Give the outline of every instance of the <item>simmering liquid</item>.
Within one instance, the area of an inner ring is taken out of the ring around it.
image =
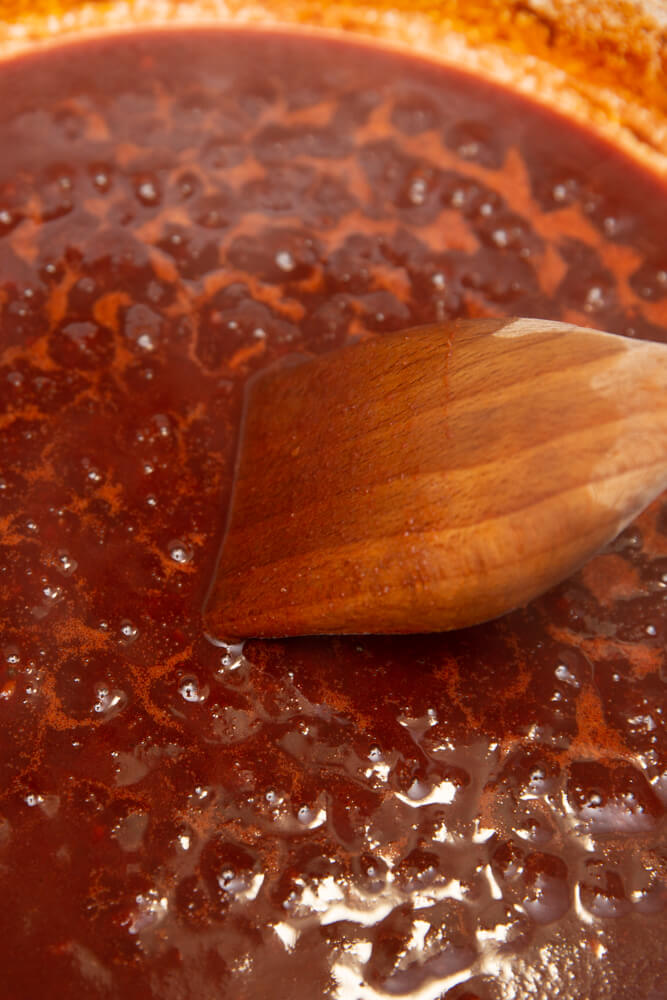
[[[665,997],[667,744],[663,711],[667,676],[667,503],[664,497],[581,573],[529,607],[491,624],[442,636],[250,641],[241,649],[213,646],[202,633],[201,610],[223,530],[244,383],[250,375],[287,352],[322,352],[370,335],[458,316],[519,315],[565,320],[642,338],[667,341],[666,186],[582,129],[481,80],[373,46],[261,31],[167,30],[62,46],[0,65],[0,811],[0,994],[4,1000],[39,997],[185,1000],[360,1000],[397,995],[429,1000],[506,1000],[526,997]]]

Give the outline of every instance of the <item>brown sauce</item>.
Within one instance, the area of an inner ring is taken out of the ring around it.
[[[247,642],[243,654],[214,647],[202,635],[200,609],[220,541],[243,384],[250,374],[288,351],[326,351],[352,339],[449,317],[506,314],[564,319],[638,337],[667,341],[667,191],[662,183],[580,128],[483,81],[378,48],[277,33],[190,31],[130,35],[61,47],[0,65],[0,961],[1,997],[308,1000],[397,996],[455,1000],[537,997],[665,997],[667,744],[664,729],[667,617],[667,502],[664,497],[580,574],[526,609],[486,626],[442,636]]]

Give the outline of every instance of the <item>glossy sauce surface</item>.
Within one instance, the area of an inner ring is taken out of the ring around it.
[[[322,352],[356,338],[450,317],[507,314],[564,319],[638,337],[667,340],[666,187],[580,129],[483,82],[376,48],[288,35],[192,30],[88,42],[0,65],[0,848],[2,996],[189,998],[378,998],[661,997],[665,996],[667,751],[663,710],[666,678],[667,504],[664,497],[579,575],[528,608],[487,626],[437,637],[248,642],[243,650],[214,647],[202,634],[200,610],[220,542],[244,382],[257,369],[290,351]]]

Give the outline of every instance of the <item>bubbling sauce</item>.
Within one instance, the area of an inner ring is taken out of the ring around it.
[[[567,320],[637,337],[667,340],[667,191],[660,181],[569,122],[483,81],[370,45],[259,31],[167,30],[62,46],[0,65],[0,594],[0,957],[3,1000],[58,997],[180,998],[499,1000],[528,997],[665,997],[667,743],[665,739],[667,506],[664,496],[581,573],[527,608],[486,626],[441,636],[250,641],[242,649],[213,646],[202,634],[200,610],[221,538],[244,382],[252,373],[290,351],[321,352],[362,337],[451,317],[510,314]]]

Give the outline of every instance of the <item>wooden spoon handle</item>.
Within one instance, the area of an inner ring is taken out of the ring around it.
[[[526,602],[571,573],[614,536],[667,485],[667,347],[542,320],[474,320],[441,324],[374,339],[296,366],[270,370],[249,387],[228,528],[206,614],[208,629],[225,637],[367,632],[392,633],[448,630],[489,619]]]

